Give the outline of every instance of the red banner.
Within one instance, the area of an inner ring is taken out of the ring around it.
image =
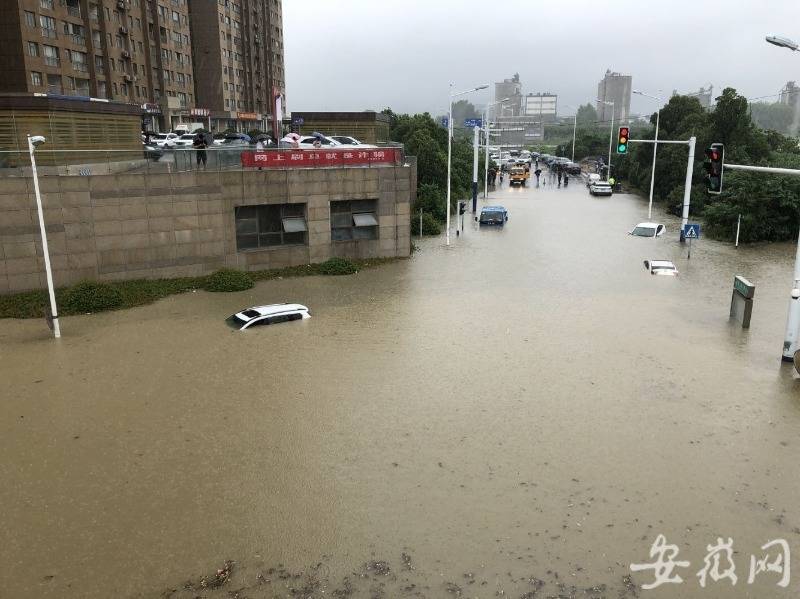
[[[277,168],[310,168],[344,166],[366,166],[374,164],[396,164],[401,155],[399,148],[375,148],[362,150],[350,149],[322,150],[283,150],[245,151],[241,153],[242,167]]]

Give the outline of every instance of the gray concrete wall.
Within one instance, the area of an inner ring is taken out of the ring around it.
[[[410,252],[410,206],[416,191],[416,169],[413,161],[410,166],[330,169],[258,170],[164,174],[40,177],[40,185],[56,286],[68,285],[83,279],[114,280],[201,275],[225,266],[248,270],[257,270],[320,262],[334,256],[358,258],[408,256]],[[32,179],[3,177],[0,181],[0,294],[46,287]],[[308,230],[307,245],[273,247],[239,252],[236,247],[234,211],[235,206],[305,202]],[[374,198],[378,205],[379,235],[377,240],[330,241],[330,201]]]

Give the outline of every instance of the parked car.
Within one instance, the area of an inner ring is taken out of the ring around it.
[[[677,276],[679,273],[675,265],[671,261],[661,260],[644,260],[644,268],[652,275]]]
[[[654,238],[662,235],[665,231],[665,225],[658,223],[644,222],[636,225],[628,234],[635,236],[650,237]]]
[[[356,139],[352,137],[348,136],[335,135],[330,138],[343,145],[358,146],[363,146],[367,145]]]
[[[481,209],[480,216],[475,219],[479,221],[479,225],[504,225],[508,218],[507,210],[502,205],[496,205],[494,206],[486,206]]]
[[[196,135],[191,133],[186,133],[179,136],[174,142],[174,147],[183,148],[188,147],[192,147],[195,139]]]
[[[589,185],[589,191],[591,195],[596,196],[611,196],[613,192],[610,184],[606,181],[595,181]]]
[[[150,137],[152,142],[160,148],[169,149],[175,147],[175,143],[179,136],[178,134],[172,133],[158,133]]]
[[[158,161],[163,155],[164,153],[163,149],[154,144],[143,144],[143,155],[145,159],[150,160],[154,162]]]
[[[281,303],[283,304],[275,304],[251,307],[232,315],[226,319],[226,323],[233,328],[237,330],[244,330],[253,326],[267,325],[290,321],[310,318],[310,311],[306,306],[298,304]]]
[[[300,149],[314,149],[318,147],[314,143],[319,140],[319,147],[329,148],[335,148],[348,147],[332,138],[322,135],[317,136],[303,136],[298,141]]]
[[[580,175],[582,171],[580,165],[576,163],[572,162],[568,162],[565,166],[566,172],[573,175]]]

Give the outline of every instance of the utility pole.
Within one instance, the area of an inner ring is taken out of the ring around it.
[[[682,216],[682,225],[680,235],[680,241],[683,242],[685,241],[683,232],[688,222],[691,194],[691,188],[693,173],[695,151],[696,137],[692,136],[689,140],[689,154],[688,158],[685,185]]]
[[[476,126],[473,128],[474,132],[473,147],[474,151],[473,162],[472,200],[472,214],[476,213],[477,205],[478,181],[479,148],[479,137],[480,127]],[[488,161],[488,154],[485,159]]]

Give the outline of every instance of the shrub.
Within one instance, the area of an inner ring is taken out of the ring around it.
[[[211,292],[233,292],[246,290],[251,288],[255,285],[253,279],[249,273],[233,269],[223,268],[208,276],[203,286],[204,289]]]
[[[334,257],[320,264],[319,265],[319,273],[325,275],[348,275],[358,272],[358,266],[346,258]]]
[[[117,309],[123,306],[123,297],[119,290],[110,284],[90,281],[83,281],[64,291],[63,308],[67,313],[91,313]]]
[[[432,215],[428,213],[423,213],[422,218],[422,235],[439,235],[441,232],[441,226],[437,219]],[[412,216],[411,221],[411,230],[413,235],[419,235],[420,224],[420,220],[418,216]]]

